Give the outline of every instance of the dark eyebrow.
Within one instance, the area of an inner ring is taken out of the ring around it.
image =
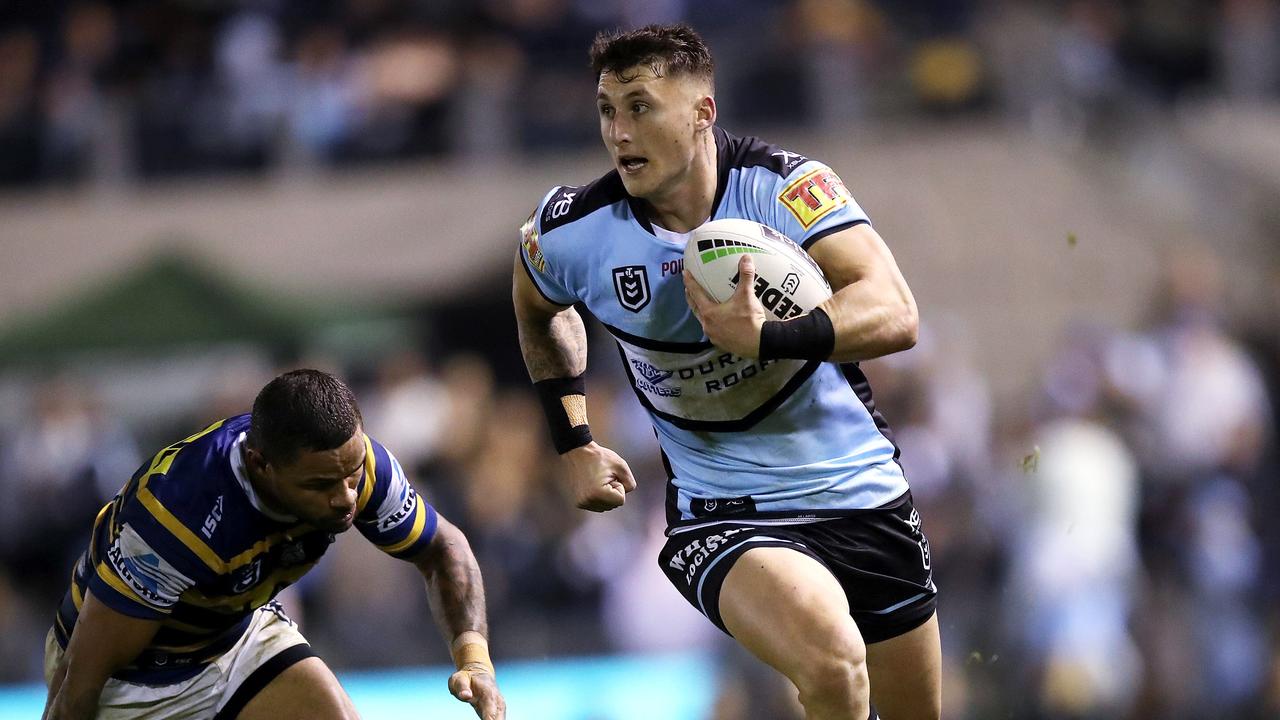
[[[650,97],[650,95],[645,88],[636,88],[624,94],[621,98],[622,102],[637,96],[646,97]],[[609,99],[606,94],[602,92],[598,92],[597,97],[597,101]]]

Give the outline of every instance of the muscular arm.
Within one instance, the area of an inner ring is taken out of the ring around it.
[[[574,308],[555,305],[543,298],[527,275],[517,256],[513,276],[513,301],[517,322],[520,347],[531,379],[535,382],[552,378],[570,378],[581,374],[586,370],[587,348],[585,326]]]
[[[913,296],[890,251],[871,225],[861,224],[832,234],[819,240],[808,251],[823,271],[836,294],[821,306],[831,319],[836,335],[835,347],[830,359],[836,362],[853,362],[882,356],[910,348],[915,345],[918,329],[918,311]]]
[[[461,531],[442,517],[438,517],[437,531],[425,549],[411,560],[425,577],[433,618],[448,642],[458,670],[449,678],[449,690],[456,698],[471,705],[481,720],[504,720],[506,703],[497,687],[487,649],[487,625],[484,593],[479,567],[466,539]]]
[[[487,639],[488,632],[485,611],[485,600],[480,570],[467,540],[461,531],[440,516],[436,533],[422,553],[412,560],[425,578],[433,616],[447,642],[452,642],[465,632],[474,632]]]
[[[513,271],[513,298],[521,350],[531,379],[535,382],[557,378],[573,378],[585,373],[587,357],[587,338],[582,320],[573,308],[556,305],[546,300],[527,275],[518,256]],[[625,461],[611,450],[592,441],[563,454],[570,491],[577,507],[596,512],[603,512],[625,504],[625,494],[635,489],[635,480]]]
[[[134,618],[118,612],[97,600],[93,593],[87,591],[67,649],[50,680],[49,699],[44,716],[45,720],[88,720],[96,716],[101,689],[112,673],[127,665],[149,645],[159,628],[160,621]]]

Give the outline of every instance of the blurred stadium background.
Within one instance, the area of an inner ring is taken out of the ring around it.
[[[597,436],[629,457],[641,486],[624,509],[603,516],[573,511],[557,485],[556,463],[519,357],[508,294],[517,227],[552,184],[582,184],[609,169],[597,133],[585,49],[596,29],[683,18],[704,32],[717,57],[721,125],[738,134],[758,134],[833,165],[887,238],[918,298],[924,327],[916,349],[866,366],[881,408],[894,428],[935,555],[945,656],[948,718],[1276,718],[1280,713],[1280,494],[1275,416],[1280,370],[1280,5],[1274,0],[240,0],[0,2],[0,497],[0,713],[27,718],[38,712],[41,642],[95,511],[148,454],[214,418],[246,410],[257,389],[281,369],[317,365],[347,377],[361,399],[369,430],[397,453],[425,495],[470,535],[487,579],[494,650],[515,719],[790,720],[794,712],[783,682],[736,650],[687,607],[656,570],[663,479],[650,429],[604,336],[593,345],[590,410]],[[414,573],[347,536],[288,598],[311,641],[344,679],[367,717],[470,717],[444,690],[446,651],[435,635]]]

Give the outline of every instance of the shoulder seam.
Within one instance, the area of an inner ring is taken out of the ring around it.
[[[563,226],[567,225],[603,208],[625,200],[628,196],[616,171],[613,171],[583,186],[558,186],[543,201],[539,208],[538,224],[541,234],[545,235]]]

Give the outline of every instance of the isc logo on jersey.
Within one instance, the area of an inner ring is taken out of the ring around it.
[[[829,168],[819,167],[791,183],[779,194],[778,198],[796,218],[806,230],[819,220],[834,210],[846,204],[851,198],[848,189],[836,174]]]

